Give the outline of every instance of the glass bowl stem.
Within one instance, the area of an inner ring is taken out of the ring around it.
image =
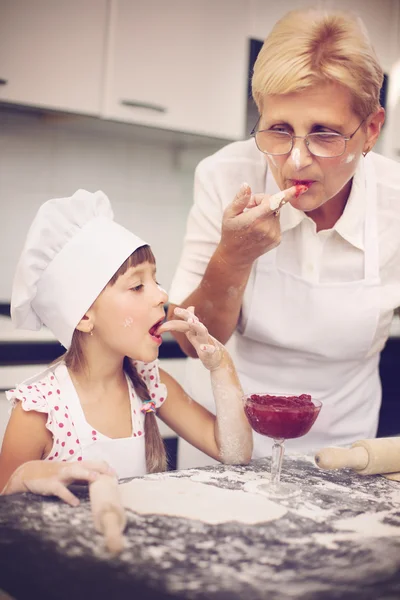
[[[274,443],[272,449],[271,472],[271,485],[276,487],[280,481],[281,470],[285,448],[284,445],[284,439],[274,439]]]

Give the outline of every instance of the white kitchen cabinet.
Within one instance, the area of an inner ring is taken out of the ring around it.
[[[111,0],[111,13],[103,114],[104,118],[229,139],[243,138],[246,108],[246,87],[248,52],[247,30],[248,6],[247,0],[148,0],[144,1],[124,0]]]
[[[70,112],[94,115],[100,115],[104,54],[106,34],[108,0],[0,0],[0,101],[9,103],[35,106]]]

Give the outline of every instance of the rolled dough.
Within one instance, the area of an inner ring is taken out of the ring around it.
[[[138,479],[119,485],[123,505],[127,508],[138,513],[167,515],[197,520],[211,524],[216,524],[234,521],[249,524],[265,522],[281,518],[287,512],[286,508],[267,499],[261,495],[249,493],[241,490],[230,490],[192,481],[187,478],[167,478],[158,480]]]

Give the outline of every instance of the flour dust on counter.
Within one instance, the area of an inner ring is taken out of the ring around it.
[[[111,577],[114,586],[133,583],[152,591],[146,598],[159,598],[160,590],[171,598],[184,600],[284,600],[302,599],[313,600],[393,600],[400,591],[400,484],[378,476],[362,477],[350,471],[327,472],[317,469],[311,459],[288,455],[281,479],[301,487],[300,495],[276,502],[282,515],[272,521],[269,517],[270,504],[260,495],[265,504],[265,518],[261,522],[251,523],[234,521],[214,523],[168,514],[145,514],[128,509],[128,523],[125,531],[126,547],[118,557],[111,560],[105,549],[102,537],[94,531],[86,491],[80,491],[81,505],[75,509],[56,501],[29,496],[29,502],[24,496],[4,497],[0,507],[0,522],[7,545],[1,556],[7,558],[13,533],[24,536],[24,561],[33,569],[46,562],[46,578],[55,578],[58,570],[49,568],[51,558],[58,564],[68,565],[69,573],[79,569],[80,585],[88,578],[89,566],[96,564],[96,577]],[[216,466],[177,472],[154,474],[133,481],[156,483],[161,490],[163,482],[172,481],[171,491],[183,481],[209,488],[211,505],[215,490],[241,492],[244,504],[255,496],[244,489],[269,472],[270,458],[253,461],[250,466]],[[38,554],[36,545],[28,544],[40,530],[42,554]],[[185,494],[198,489],[186,484],[182,486]]]

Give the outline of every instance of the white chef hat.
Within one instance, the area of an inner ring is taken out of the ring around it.
[[[13,285],[11,304],[11,318],[17,328],[39,330],[44,323],[67,349],[70,345],[74,329],[91,305],[118,269],[137,248],[146,245],[144,241],[113,221],[113,212],[107,196],[101,190],[94,193],[79,189],[73,196],[49,200],[41,206],[31,226],[17,267]]]

